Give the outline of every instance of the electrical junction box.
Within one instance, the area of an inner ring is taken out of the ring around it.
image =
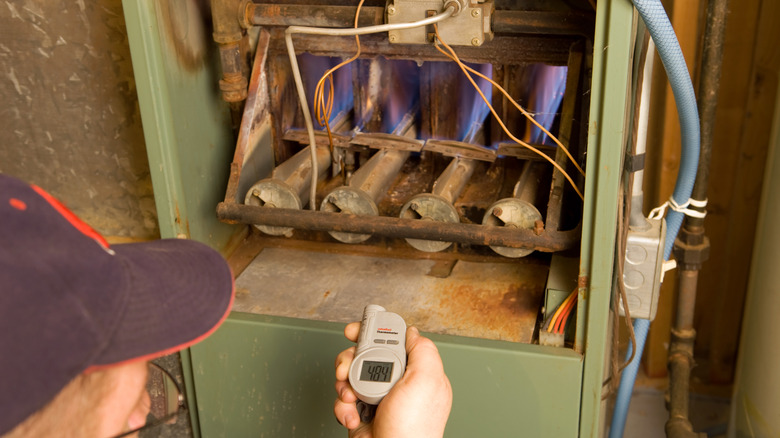
[[[653,320],[656,314],[661,281],[665,237],[666,233],[666,223],[664,219],[654,220],[647,219],[650,226],[647,230],[629,230],[627,239],[623,280],[626,292],[628,305],[631,317]],[[621,315],[625,316],[622,302],[619,310]]]
[[[445,19],[438,23],[439,33],[443,41],[452,46],[480,46],[486,41],[492,40],[493,34],[491,27],[491,22],[494,5],[492,0],[480,2],[450,0],[459,5],[454,15]],[[440,0],[395,0],[386,7],[386,19],[388,24],[397,24],[422,20],[443,11],[446,3]],[[433,25],[429,26],[403,30],[388,31],[388,41],[392,43],[411,44],[428,44],[434,40]]]

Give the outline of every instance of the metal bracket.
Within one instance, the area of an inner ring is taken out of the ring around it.
[[[645,165],[645,153],[636,155],[630,154],[626,154],[625,164],[625,168],[627,172],[633,173],[644,169]]]

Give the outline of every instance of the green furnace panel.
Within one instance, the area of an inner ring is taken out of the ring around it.
[[[345,436],[345,429],[337,423],[332,411],[335,394],[333,373],[336,354],[351,345],[343,336],[343,324],[330,323],[238,313],[234,313],[214,335],[192,349],[192,362],[196,385],[201,434],[207,437],[326,437]],[[582,368],[582,358],[571,350],[497,341],[474,340],[457,337],[430,334],[440,350],[454,393],[453,409],[447,428],[446,437],[511,436],[548,437],[577,436]]]

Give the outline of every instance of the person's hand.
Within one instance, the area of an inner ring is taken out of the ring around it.
[[[338,397],[335,403],[334,412],[338,421],[348,429],[350,438],[423,438],[442,437],[452,404],[452,391],[450,383],[444,372],[442,362],[437,348],[431,340],[422,336],[416,328],[410,327],[407,331],[406,340],[407,362],[405,373],[378,406],[374,420],[370,423],[361,423],[356,404],[357,398],[348,381],[349,368],[355,354],[356,347],[349,348],[340,353],[336,360],[336,382],[335,386]],[[345,336],[353,342],[357,341],[360,325],[359,321],[346,325]]]

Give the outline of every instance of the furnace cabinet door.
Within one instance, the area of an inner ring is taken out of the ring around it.
[[[274,317],[234,312],[212,336],[191,349],[200,432],[202,437],[333,437],[346,436],[346,430],[335,420],[332,410],[336,395],[334,388],[334,359],[341,350],[352,345],[343,336],[343,324]],[[573,437],[578,435],[582,358],[571,350],[452,336],[430,335],[441,352],[446,372],[452,383],[454,396],[453,409],[444,435],[448,438],[501,437]]]

